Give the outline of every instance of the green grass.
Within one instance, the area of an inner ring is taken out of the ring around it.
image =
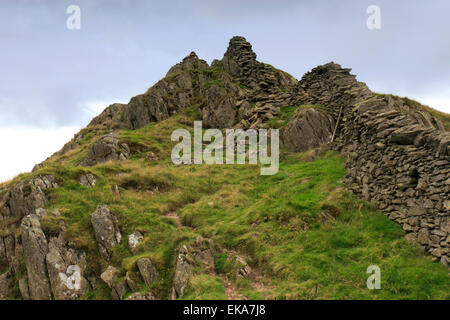
[[[49,209],[59,209],[63,217],[46,217],[42,224],[47,235],[58,235],[61,219],[67,226],[66,237],[72,247],[86,251],[88,263],[88,276],[99,274],[109,265],[100,258],[89,218],[99,204],[107,204],[118,218],[123,236],[122,243],[113,250],[112,264],[120,270],[123,277],[127,271],[137,273],[135,261],[142,257],[151,257],[161,277],[150,289],[140,280],[137,285],[143,291],[150,290],[160,299],[169,299],[177,250],[181,244],[192,242],[198,235],[213,239],[218,251],[215,255],[216,274],[207,274],[197,269],[182,299],[226,299],[223,277],[230,279],[240,293],[250,299],[274,298],[325,299],[450,299],[450,286],[447,268],[430,260],[416,245],[405,241],[400,226],[390,221],[369,203],[358,199],[344,191],[341,181],[345,175],[344,160],[336,153],[325,150],[312,161],[310,154],[281,154],[279,173],[272,176],[261,176],[259,165],[204,165],[174,166],[169,157],[174,142],[169,141],[171,132],[178,127],[192,128],[193,120],[199,117],[197,108],[191,107],[184,113],[134,131],[119,131],[120,136],[129,143],[134,153],[130,160],[123,162],[108,162],[89,168],[77,167],[81,156],[95,140],[96,136],[88,136],[77,149],[62,157],[53,158],[40,171],[20,177],[21,180],[42,173],[55,174],[62,187],[50,191]],[[258,282],[265,284],[256,288],[254,279],[236,278],[236,270],[239,266],[234,260],[234,252],[242,255],[261,276]],[[367,290],[366,285],[368,265],[378,265],[381,269],[381,290]],[[144,234],[144,240],[139,252],[134,256],[128,249],[127,236],[137,229]],[[99,179],[95,188],[86,188],[78,183],[79,176],[88,171]],[[85,295],[83,299],[109,299],[109,291],[104,285]],[[287,120],[294,111],[295,107],[282,107],[280,119]],[[163,215],[176,211],[184,225],[178,228],[174,220]],[[151,151],[159,157],[157,161],[146,160],[146,154]],[[112,192],[117,184],[120,194]]]
[[[298,161],[298,156],[285,158],[277,175],[268,177],[253,175],[248,171],[242,170],[249,176],[240,181],[253,181],[253,183],[232,183],[223,191],[182,209],[184,215],[192,215],[196,230],[205,236],[214,238],[217,243],[225,247],[245,252],[277,287],[269,295],[274,298],[282,298],[288,293],[306,299],[316,298],[323,299],[410,299],[449,298],[449,280],[445,267],[433,263],[421,253],[418,248],[404,240],[401,228],[387,219],[382,213],[378,212],[368,203],[361,201],[342,191],[339,181],[344,175],[342,160],[336,154],[326,154],[321,159],[306,163]],[[382,273],[382,289],[373,291],[366,289],[366,268],[371,264],[380,265]],[[319,214],[331,208],[338,214],[335,220],[324,223]]]
[[[189,287],[187,291],[184,295],[182,299],[191,300],[195,299],[210,300],[222,300],[226,299],[225,288],[222,280],[218,277],[205,274],[195,275],[191,278]]]

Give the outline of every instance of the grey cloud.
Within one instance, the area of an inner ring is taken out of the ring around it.
[[[252,43],[259,59],[289,72],[298,78],[315,66],[332,60],[350,68],[374,90],[408,95],[414,97],[439,93],[450,88],[450,36],[450,21],[447,17],[450,7],[449,1],[365,1],[267,1],[200,1],[92,1],[38,1],[13,0],[0,2],[0,26],[2,78],[0,85],[0,127],[15,124],[41,126],[85,125],[92,116],[83,111],[83,102],[91,101],[125,100],[144,91],[164,75],[169,68],[193,50],[201,57],[209,61],[222,57],[230,37],[234,35],[243,35]],[[68,15],[64,12],[69,4],[79,4],[82,11],[82,30],[68,31],[64,25]],[[366,28],[366,7],[371,4],[380,5],[382,12],[382,30],[372,32]]]

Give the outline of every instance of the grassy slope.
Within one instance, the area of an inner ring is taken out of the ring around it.
[[[340,182],[345,173],[343,161],[338,154],[324,150],[321,155],[282,153],[279,173],[273,176],[260,176],[258,165],[209,165],[174,166],[170,160],[171,147],[170,134],[175,128],[192,126],[192,120],[198,116],[194,108],[160,123],[152,124],[135,131],[121,131],[121,135],[132,147],[134,154],[129,161],[104,163],[91,168],[83,168],[76,165],[95,138],[89,134],[82,146],[61,157],[53,157],[44,168],[35,173],[22,175],[18,180],[42,173],[56,174],[63,186],[51,192],[50,208],[59,208],[63,217],[47,217],[43,223],[46,234],[58,234],[60,219],[64,220],[67,226],[67,237],[71,245],[87,251],[89,271],[98,274],[108,266],[99,257],[90,221],[90,215],[98,204],[108,204],[119,219],[124,239],[114,250],[112,263],[123,272],[136,270],[135,262],[139,257],[148,256],[155,262],[161,276],[151,290],[161,298],[167,298],[170,290],[176,251],[180,244],[192,241],[199,235],[213,239],[218,248],[245,255],[250,263],[259,273],[258,281],[235,278],[233,261],[220,252],[216,256],[217,275],[199,274],[193,277],[185,298],[200,299],[226,299],[224,279],[228,277],[240,294],[251,299],[296,297],[305,299],[450,299],[449,271],[440,264],[434,263],[414,244],[404,241],[401,227],[391,222],[369,203],[357,199],[344,191]],[[368,290],[366,268],[373,264],[381,266],[382,290]],[[145,234],[144,245],[135,257],[127,250],[127,235],[138,229]],[[91,172],[98,177],[98,184],[92,190],[77,183],[81,172]],[[109,298],[109,290],[104,286],[86,295],[86,299]],[[176,213],[184,225],[179,227],[174,219],[164,216],[169,213]],[[146,161],[145,156],[151,150],[160,161]],[[141,290],[149,290],[141,280],[138,285]],[[114,185],[119,186],[120,194],[113,193]]]

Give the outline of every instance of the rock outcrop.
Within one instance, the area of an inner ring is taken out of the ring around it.
[[[19,183],[10,190],[6,196],[1,214],[6,217],[10,216],[20,218],[30,214],[34,214],[36,209],[44,207],[48,200],[46,193],[47,189],[57,188],[58,184],[55,178],[50,175],[43,175],[27,181]]]
[[[23,249],[27,272],[30,297],[34,300],[48,300],[52,299],[51,291],[47,271],[46,257],[48,253],[48,245],[46,237],[41,228],[37,215],[29,215],[24,217],[21,224],[21,234]]]
[[[241,255],[236,255],[236,262],[238,266],[236,269],[236,277],[238,278],[240,277],[245,278],[249,278],[252,272],[252,270],[250,266],[248,264],[244,257],[240,256]]]
[[[84,275],[87,265],[86,256],[84,252],[77,252],[73,249],[68,247],[62,235],[57,238],[55,237],[49,240],[47,257],[46,259],[48,274],[50,280],[53,297],[58,300],[72,300],[78,298],[89,291],[89,285],[87,280]]]
[[[128,290],[126,279],[122,278],[121,278],[117,280],[113,288],[112,287],[111,295],[115,300],[119,300],[123,299],[126,294]]]
[[[185,290],[187,286],[192,273],[193,266],[191,264],[188,257],[189,252],[187,246],[183,245],[179,251],[176,261],[174,277],[173,276],[173,281],[172,300],[183,296]]]
[[[3,237],[0,237],[0,272],[8,265],[8,261],[6,252],[6,248],[5,244],[4,239]],[[3,218],[4,217],[0,216],[0,223],[2,222]]]
[[[108,286],[111,290],[111,297],[115,300],[120,300],[124,297],[128,290],[128,282],[126,278],[119,278],[120,272],[116,267],[110,266],[99,276]]]
[[[163,79],[159,81],[144,94],[132,98],[128,104],[114,104],[105,109],[100,115],[92,120],[89,126],[103,126],[110,129],[120,128],[125,129],[137,129],[151,122],[156,122],[161,121],[176,113],[179,108],[184,108],[197,102],[200,85],[207,81],[207,75],[201,70],[207,70],[209,66],[205,61],[198,58],[196,54],[192,52],[179,63],[171,68]]]
[[[138,289],[136,282],[136,276],[134,272],[127,271],[129,272],[126,273],[125,280],[126,282],[128,287],[130,288],[131,292],[135,292],[139,290]]]
[[[38,214],[45,210],[42,208],[48,203],[48,190],[59,187],[55,177],[48,175],[42,175],[31,179],[20,182],[11,188],[6,194],[0,204],[0,221],[6,219],[13,221],[8,225],[19,230],[16,234],[7,233],[0,238],[0,272],[7,270],[13,275],[21,272],[22,267],[26,269],[28,277],[22,277],[19,281],[19,288],[24,298],[39,299],[51,299],[45,261],[45,256],[48,249],[47,239],[40,226],[39,218]],[[24,266],[21,258],[24,257]]]
[[[8,276],[5,272],[5,274],[0,274],[0,300],[3,300],[7,298],[9,291],[9,283]]]
[[[308,108],[297,109],[295,113],[284,130],[283,135],[283,141],[290,150],[298,152],[302,152],[331,142],[335,125],[335,121],[333,117],[326,112],[314,107],[306,107]]]
[[[97,181],[96,177],[92,174],[91,173],[87,173],[80,176],[79,181],[80,184],[89,188],[95,187]]]
[[[258,118],[258,114],[263,114],[263,118],[278,113],[277,108],[282,105],[286,105],[297,85],[297,80],[288,74],[269,65],[257,61],[250,44],[242,37],[233,37],[230,41],[229,46],[222,60],[214,60],[210,66],[193,52],[186,57],[179,63],[172,67],[163,79],[159,81],[144,94],[132,98],[128,104],[114,104],[105,109],[102,114],[92,120],[89,126],[101,126],[111,129],[119,128],[128,129],[137,129],[149,123],[163,120],[173,115],[183,108],[194,105],[198,106],[202,113],[202,119],[205,127],[219,128],[229,128],[239,124],[238,127],[255,127],[265,121]]]
[[[237,97],[243,96],[245,93],[238,85],[232,82],[232,79],[229,75],[223,74],[218,81],[208,84],[203,93],[205,100],[205,105],[202,109],[202,118],[204,126],[214,128],[229,128],[233,126],[237,120],[237,110],[236,106],[237,102]]]
[[[105,205],[99,205],[96,210],[91,216],[91,221],[99,249],[99,251],[103,258],[108,262],[111,258],[111,249],[115,246],[120,243],[122,235],[118,226],[118,221],[116,217],[110,212],[109,208]]]
[[[212,241],[201,237],[198,237],[195,242],[190,245],[182,245],[177,255],[174,275],[173,280],[172,295],[172,299],[176,299],[182,297],[196,266],[209,273],[214,272],[214,245]]]
[[[100,137],[92,146],[87,155],[79,165],[86,166],[92,166],[96,164],[108,161],[117,160],[126,160],[130,155],[130,150],[129,146],[125,143],[121,143],[119,135],[115,133],[111,133]]]
[[[129,287],[129,283],[127,278],[119,277],[120,271],[116,268],[112,266],[108,266],[108,268],[101,274],[101,278],[108,286],[111,290],[111,297],[115,300],[122,300],[130,288],[134,291],[136,288]]]
[[[111,295],[114,300],[120,300],[124,297],[128,290],[128,286],[126,278],[119,278],[120,272],[117,268],[112,266],[108,266],[108,268],[101,274],[101,278],[108,286],[111,290]]]
[[[143,235],[141,232],[137,231],[134,232],[128,236],[128,242],[129,250],[134,254],[136,254],[138,251],[139,245],[142,243],[143,239]]]
[[[30,300],[31,298],[29,290],[28,281],[27,277],[24,277],[18,280],[18,282],[19,290],[23,300]]]
[[[113,288],[115,283],[116,278],[120,275],[120,271],[116,268],[112,266],[108,266],[106,270],[100,276],[103,281],[109,286],[107,287]]]
[[[148,288],[151,288],[153,282],[157,280],[159,274],[152,262],[149,258],[142,258],[136,261],[136,263],[139,271],[145,283]]]

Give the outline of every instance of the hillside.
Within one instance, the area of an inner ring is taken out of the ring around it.
[[[249,43],[243,37],[233,37],[222,60],[214,60],[210,66],[193,52],[169,70],[166,76],[145,93],[132,98],[128,104],[112,104],[59,151],[33,169],[0,186],[0,298],[16,299],[450,299],[449,271],[450,193],[450,116],[405,98],[374,93],[347,70],[332,62],[307,72],[299,82],[285,72],[258,61]],[[173,164],[171,133],[182,127],[193,133],[193,122],[201,119],[204,128],[279,128],[281,140],[279,172],[273,175],[260,175],[260,165]],[[366,284],[370,264],[381,268],[381,290],[369,290]]]

